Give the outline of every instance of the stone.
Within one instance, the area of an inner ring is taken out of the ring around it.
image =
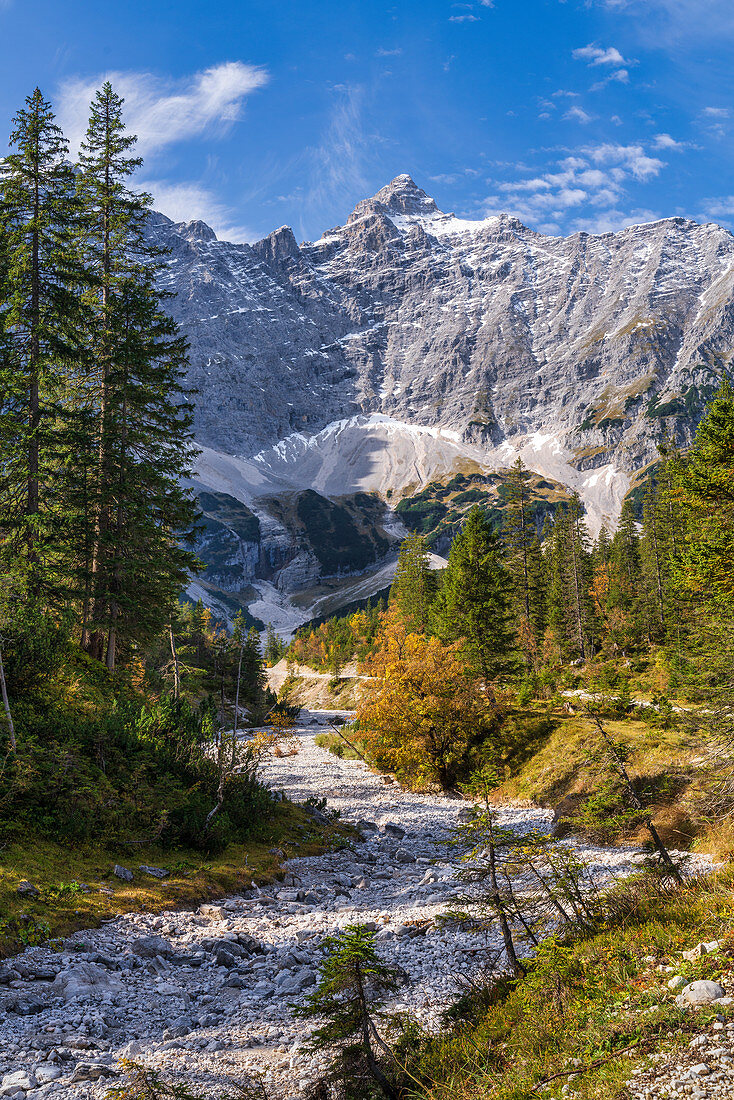
[[[12,1095],[17,1090],[28,1091],[36,1087],[37,1083],[35,1076],[26,1070],[22,1069],[11,1073],[4,1076],[0,1085],[0,1096]]]
[[[398,863],[405,864],[411,864],[417,862],[415,857],[409,850],[400,847],[395,854],[395,858]]]
[[[174,954],[174,951],[169,941],[162,937],[157,935],[136,938],[132,943],[131,948],[132,952],[139,957],[144,958],[154,958],[158,956],[166,958]]]
[[[134,877],[132,871],[116,863],[113,868],[113,874],[119,879],[125,882],[132,882]]]
[[[703,943],[699,943],[697,946],[690,950],[682,952],[682,958],[686,961],[693,962],[703,957],[709,953],[707,944]]]
[[[673,992],[677,992],[686,986],[687,983],[685,978],[679,975],[676,975],[668,981],[667,988]]]
[[[222,921],[226,919],[226,914],[224,909],[221,905],[203,904],[199,907],[198,914],[209,921]]]
[[[696,1077],[708,1076],[711,1072],[710,1067],[705,1063],[700,1063],[690,1069],[690,1075]]]
[[[34,1072],[38,1085],[46,1084],[61,1077],[63,1074],[60,1068],[50,1063],[47,1063],[36,1066]]]
[[[676,1002],[680,1007],[697,1006],[710,1004],[724,996],[724,991],[718,983],[708,980],[699,980],[688,984],[676,998]]]
[[[144,873],[157,879],[162,879],[168,877],[170,873],[168,870],[157,867],[145,865],[140,865],[139,870]]]
[[[78,962],[66,970],[61,971],[57,976],[52,985],[52,991],[67,1001],[75,997],[91,997],[95,999],[105,993],[114,993],[122,990],[122,983],[103,969],[92,963],[84,962]]]
[[[383,832],[387,835],[401,839],[405,837],[406,831],[400,826],[391,822],[383,823]]]
[[[23,880],[16,888],[18,894],[34,898],[40,897],[40,890],[34,885],[28,881]]]
[[[78,1083],[88,1081],[96,1081],[103,1077],[112,1077],[116,1076],[116,1072],[112,1067],[98,1063],[79,1063],[76,1067],[70,1079],[72,1083]]]

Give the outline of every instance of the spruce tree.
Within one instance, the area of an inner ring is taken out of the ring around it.
[[[139,639],[162,628],[171,603],[196,564],[196,556],[181,543],[190,536],[196,513],[192,498],[181,482],[189,474],[192,460],[191,417],[183,382],[188,347],[163,307],[166,296],[157,287],[160,252],[145,236],[149,196],[131,192],[127,182],[142,161],[130,154],[136,139],[125,132],[121,101],[107,82],[94,98],[86,138],[81,148],[78,190],[86,212],[85,255],[96,277],[89,304],[94,316],[89,339],[96,359],[93,381],[96,422],[96,466],[91,496],[93,533],[91,559],[84,559],[92,574],[83,583],[83,642],[92,654],[114,669],[120,636]]]
[[[437,591],[437,580],[435,571],[431,570],[429,557],[424,538],[416,533],[412,533],[406,538],[401,547],[395,575],[390,592],[390,600],[395,603],[408,629],[414,632],[425,633],[428,628],[431,610]]]
[[[476,506],[470,510],[463,528],[455,538],[451,548],[442,587],[436,605],[436,623],[439,636],[448,643],[462,639],[467,660],[471,668],[488,682],[516,668],[516,644],[510,595],[511,583],[500,542],[485,511]]]
[[[65,567],[59,556],[64,500],[59,498],[55,467],[58,453],[70,448],[62,436],[69,417],[59,418],[59,410],[84,374],[84,337],[86,326],[81,295],[87,280],[78,252],[79,212],[72,169],[67,160],[67,143],[55,121],[51,106],[37,87],[14,118],[10,140],[11,150],[0,166],[0,448],[0,509],[3,531],[15,557],[24,560],[29,573],[29,598],[58,593]]]
[[[503,517],[502,534],[507,551],[507,564],[512,580],[513,602],[517,619],[519,641],[527,664],[534,667],[538,663],[545,626],[545,588],[539,541],[532,513],[529,486],[529,474],[519,457],[511,469],[506,488],[507,507]]]

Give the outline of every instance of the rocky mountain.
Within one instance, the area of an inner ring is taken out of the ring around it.
[[[329,576],[343,586],[346,569],[323,562],[299,518],[298,497],[308,490],[319,497],[325,515],[343,499],[373,493],[370,522],[380,526],[354,570],[380,573],[403,530],[384,504],[421,491],[429,481],[500,470],[520,455],[531,470],[580,491],[592,529],[613,524],[624,496],[656,457],[656,443],[666,433],[687,444],[706,400],[730,365],[734,344],[734,235],[717,225],[672,218],[602,235],[543,236],[506,215],[470,222],[442,212],[409,176],[399,176],[316,242],[299,244],[286,226],[252,246],[223,243],[201,222],[175,224],[156,214],[150,232],[171,251],[164,281],[175,294],[171,308],[191,342],[191,383],[196,389],[196,433],[203,449],[196,476],[201,490],[226,495],[258,519],[256,543],[239,542],[243,584],[256,586],[245,598],[260,617],[303,618]],[[308,594],[297,614],[298,593]],[[288,508],[272,504],[286,495]]]

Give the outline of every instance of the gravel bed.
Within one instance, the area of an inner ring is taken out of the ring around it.
[[[274,791],[283,790],[291,799],[324,798],[346,821],[361,822],[363,840],[348,849],[318,857],[290,859],[285,882],[189,912],[169,912],[158,916],[127,914],[100,928],[70,935],[61,954],[35,947],[8,961],[0,978],[0,1094],[21,1100],[101,1098],[115,1081],[119,1059],[125,1057],[159,1067],[172,1079],[184,1079],[205,1090],[259,1073],[273,1097],[297,1097],[320,1074],[321,1061],[300,1049],[311,1025],[293,1018],[292,1009],[314,985],[322,937],[352,922],[372,922],[384,957],[404,968],[410,980],[393,1004],[435,1028],[440,1012],[468,979],[481,973],[487,950],[500,944],[435,922],[452,898],[464,891],[456,879],[460,853],[447,844],[466,804],[459,799],[408,793],[359,762],[343,760],[315,746],[314,737],[334,713],[303,711],[297,733],[300,748],[296,756],[269,759],[264,777]],[[605,849],[573,843],[580,855],[590,862],[600,883],[635,870],[642,857],[636,849]],[[551,813],[533,807],[509,806],[500,811],[501,823],[517,830],[547,829]]]

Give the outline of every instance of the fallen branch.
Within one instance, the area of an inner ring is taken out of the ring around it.
[[[606,1057],[596,1059],[586,1065],[575,1068],[569,1068],[541,1080],[532,1087],[531,1092],[536,1092],[547,1084],[559,1078],[583,1074],[599,1067],[611,1061],[615,1058],[634,1050],[638,1050],[660,1040],[651,1038],[629,1046],[614,1052]]]

